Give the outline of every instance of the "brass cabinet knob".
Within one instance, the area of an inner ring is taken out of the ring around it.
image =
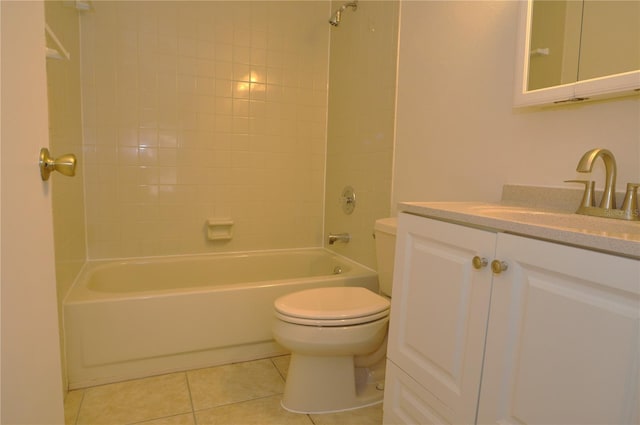
[[[487,266],[488,265],[488,261],[485,257],[474,256],[472,260],[472,264],[475,269],[481,269]]]
[[[491,263],[491,268],[493,273],[495,274],[499,274],[504,271],[508,270],[508,265],[506,262],[498,260],[493,260]]]

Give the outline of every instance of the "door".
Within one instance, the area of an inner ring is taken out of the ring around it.
[[[0,3],[1,65],[0,183],[1,207],[0,305],[1,369],[1,422],[15,424],[64,423],[58,323],[54,263],[50,189],[47,183],[41,181],[37,164],[40,147],[48,146],[48,131],[44,42],[44,6],[42,2],[3,1]]]
[[[640,261],[511,235],[499,234],[496,258],[507,263],[508,269],[494,277],[478,423],[559,424],[619,424],[638,423],[640,336]]]
[[[491,272],[486,266],[476,270],[472,265],[473,256],[493,258],[496,237],[494,233],[401,213],[399,221],[397,249],[391,312],[388,355],[392,364],[389,368],[385,393],[385,423],[423,423],[428,422],[474,423],[479,391],[492,277]],[[405,373],[396,373],[396,367]]]

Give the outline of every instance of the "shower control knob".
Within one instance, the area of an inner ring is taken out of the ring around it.
[[[488,261],[485,257],[474,256],[472,260],[472,264],[475,269],[481,269],[487,266],[488,265]]]
[[[354,189],[350,186],[345,186],[341,194],[340,201],[343,212],[348,215],[354,212],[356,204],[356,197]]]
[[[500,273],[505,271],[508,269],[508,265],[506,262],[497,260],[493,260],[491,263],[491,268],[494,274],[500,274]]]

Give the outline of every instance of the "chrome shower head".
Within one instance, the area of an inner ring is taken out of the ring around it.
[[[346,8],[351,7],[355,12],[357,9],[357,0],[347,3],[343,4],[334,14],[328,22],[333,26],[337,27],[341,21],[342,15],[342,13]]]
[[[341,20],[341,10],[337,10],[334,15],[328,22],[333,26],[337,27],[339,24]]]

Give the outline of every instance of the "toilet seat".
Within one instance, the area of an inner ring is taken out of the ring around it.
[[[274,304],[277,318],[290,323],[312,326],[346,326],[362,324],[386,318],[389,314],[390,303],[387,299],[367,289],[360,287],[324,287],[305,290],[286,295],[277,299]]]

